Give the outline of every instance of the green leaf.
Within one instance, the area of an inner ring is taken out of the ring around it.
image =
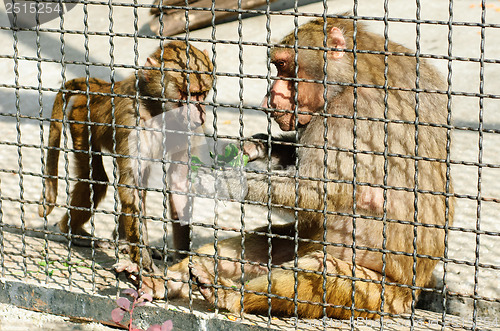
[[[218,161],[213,163],[216,168],[221,169],[224,167],[235,167],[246,166],[249,160],[248,156],[241,153],[236,144],[232,143],[225,146],[223,154],[214,154],[213,152],[209,152],[210,156],[214,161],[216,160]],[[191,174],[190,181],[194,182],[195,178],[198,174],[198,169],[204,164],[199,157],[195,156],[191,156]]]
[[[46,262],[45,260],[42,260],[38,262],[39,266],[45,267],[44,266],[53,264],[56,262],[54,261],[50,261]]]
[[[230,144],[228,144],[225,148],[225,156],[230,157],[234,157],[235,150],[237,154],[237,148],[234,143],[233,145],[232,143]]]
[[[191,164],[198,164],[202,165],[203,163],[199,157],[197,156],[191,156]]]
[[[236,158],[235,158],[226,164],[229,166],[232,167],[238,167],[239,165],[239,160]]]
[[[248,155],[240,154],[241,155],[236,155],[228,164],[229,166],[234,167],[246,166],[249,160]]]
[[[197,175],[199,167],[204,164],[198,156],[192,156],[191,159],[191,181],[193,181],[193,175],[194,177]]]
[[[239,150],[235,144],[231,143],[225,147],[225,154],[226,162],[227,162],[233,159],[239,154]]]

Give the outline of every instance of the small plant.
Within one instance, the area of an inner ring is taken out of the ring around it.
[[[237,146],[233,143],[226,145],[224,150],[224,154],[217,154],[217,166],[222,167],[233,167],[246,166],[249,160],[248,155],[241,154]],[[210,155],[215,161],[215,154],[210,151]]]
[[[118,297],[116,301],[118,308],[113,309],[111,313],[112,320],[121,327],[128,328],[129,331],[143,331],[142,329],[138,329],[132,324],[133,316],[133,312],[135,308],[141,306],[145,305],[147,301],[152,302],[152,296],[146,293],[139,296],[138,292],[133,289],[127,289],[123,291],[122,290],[122,294],[126,294],[133,298],[132,302],[128,299],[124,297]],[[171,331],[173,327],[172,320],[167,320],[161,325],[156,324],[149,327],[146,331]],[[126,313],[130,314],[129,315],[129,320],[124,324],[121,323]]]
[[[49,276],[53,276],[54,270],[63,271],[68,270],[66,269],[70,267],[73,268],[84,268],[91,269],[91,268],[80,264],[85,264],[85,260],[80,260],[76,262],[72,263],[69,263],[69,259],[62,262],[63,267],[58,267],[55,263],[59,261],[49,261],[41,260],[37,262],[37,263],[39,267],[39,270],[33,271],[28,271],[28,273],[40,273],[45,274]]]
[[[249,160],[248,155],[241,154],[237,146],[233,143],[226,145],[224,150],[224,154],[215,154],[210,151],[210,156],[213,160],[217,160],[216,165],[215,163],[216,168],[222,169],[226,167],[233,167],[246,166]],[[192,156],[191,160],[192,180],[197,174],[200,166],[204,165],[200,158],[196,156]]]

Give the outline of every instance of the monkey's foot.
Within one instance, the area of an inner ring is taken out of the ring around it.
[[[217,307],[228,310],[235,313],[239,313],[241,309],[240,301],[241,297],[238,286],[234,283],[231,280],[219,277],[218,282],[219,285],[215,285],[215,278],[203,265],[195,263],[189,264],[190,275],[193,280],[198,286],[200,292],[206,300],[215,305],[217,297]]]
[[[95,248],[106,249],[112,248],[111,247],[111,245],[107,242],[105,241],[93,240],[85,238],[73,238],[71,239],[72,243],[76,246],[83,247],[92,247],[92,241]]]
[[[105,249],[111,248],[110,242],[99,240],[94,236],[93,237],[90,233],[83,229],[78,230],[72,230],[70,237],[66,236],[66,239],[71,241],[72,244],[79,247],[92,247],[96,248]],[[64,230],[62,232],[58,223],[56,223],[53,227],[55,231],[63,233],[68,235],[68,231]]]

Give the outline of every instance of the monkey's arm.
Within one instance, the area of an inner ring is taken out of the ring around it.
[[[244,153],[249,156],[250,162],[259,162],[263,167],[261,168],[267,168],[267,164],[269,161],[269,157],[268,140],[270,140],[271,150],[270,160],[272,169],[284,169],[289,166],[295,165],[296,155],[296,139],[295,134],[289,135],[284,135],[277,137],[271,137],[267,134],[263,133],[252,135],[251,139],[244,144],[243,149]]]
[[[286,172],[289,174],[272,175],[252,174],[247,177],[248,192],[246,196],[246,200],[267,203],[270,199],[272,204],[279,206],[287,206],[294,207],[296,204],[296,196],[297,200],[298,207],[304,208],[321,210],[323,202],[323,191],[321,182],[316,180],[306,180],[298,179],[297,182],[294,178],[282,177],[283,176],[293,176],[293,174]]]
[[[323,151],[319,149],[304,148],[298,157],[297,163],[297,167],[291,166],[283,171],[272,171],[268,174],[256,173],[247,173],[247,182],[248,192],[246,196],[247,200],[267,203],[270,198],[272,204],[294,207],[297,202],[299,207],[303,208],[323,210],[324,205],[325,179],[323,159]],[[339,185],[329,181],[327,184],[327,199],[332,202],[332,196],[340,189]],[[331,166],[327,165],[326,179],[336,178],[336,176]]]

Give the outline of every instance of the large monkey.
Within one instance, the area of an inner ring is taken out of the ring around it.
[[[142,127],[150,120],[164,111],[181,110],[185,118],[193,127],[202,125],[205,120],[205,108],[202,103],[212,86],[213,78],[210,74],[213,67],[206,53],[179,41],[173,41],[160,48],[147,59],[144,68],[138,70],[137,81],[135,74],[124,80],[116,83],[112,91],[110,83],[99,79],[89,78],[79,78],[68,81],[64,86],[65,91],[57,94],[53,108],[46,165],[45,191],[42,195],[39,210],[40,217],[49,214],[52,210],[56,201],[57,193],[59,147],[64,113],[66,111],[73,142],[76,177],[82,180],[75,183],[71,193],[70,210],[59,222],[60,231],[77,236],[71,239],[77,244],[88,245],[91,236],[83,227],[91,215],[91,207],[95,208],[104,197],[106,192],[108,179],[102,161],[100,151],[106,150],[116,154],[119,174],[118,192],[121,204],[121,212],[118,220],[120,236],[133,244],[130,249],[131,259],[136,265],[141,261],[145,270],[151,272],[156,269],[148,250],[139,248],[139,244],[147,243],[147,233],[143,225],[142,243],[140,231],[141,227],[139,219],[140,204],[145,207],[145,191],[140,195],[135,187],[140,186],[134,163],[137,159],[137,150],[130,143],[137,134],[137,124]],[[169,169],[172,190],[185,191],[188,179],[186,165],[172,164]],[[189,226],[176,221],[173,225],[174,248],[187,251],[189,247]],[[172,219],[179,219],[179,214],[185,213],[185,195],[170,194],[171,215]],[[62,108],[69,103],[71,98],[73,102],[72,107],[68,109]],[[112,102],[111,93],[117,95]],[[181,204],[175,203],[174,199],[181,200]],[[91,94],[87,97],[86,93],[87,89]]]
[[[437,262],[444,254],[446,226],[452,224],[454,210],[451,185],[447,170],[447,97],[436,92],[448,88],[435,69],[424,60],[402,55],[413,52],[398,44],[389,41],[387,58],[384,54],[384,38],[366,31],[364,25],[348,19],[330,18],[325,22],[321,19],[304,24],[298,29],[296,41],[293,33],[285,37],[271,52],[271,62],[277,67],[278,77],[265,104],[283,131],[297,130],[297,145],[283,144],[282,151],[296,157],[285,173],[274,172],[269,175],[248,174],[248,200],[296,208],[298,222],[256,229],[238,237],[219,242],[216,252],[212,243],[203,247],[198,252],[209,256],[193,256],[191,265],[187,259],[168,269],[167,296],[186,296],[189,276],[195,281],[204,297],[220,307],[236,312],[267,314],[269,307],[272,315],[297,316],[317,319],[324,315],[337,318],[361,317],[376,318],[378,310],[395,315],[407,311],[422,287],[428,286]],[[260,159],[280,153],[280,141],[267,139],[255,142],[248,141],[244,148],[251,159]],[[142,288],[163,296],[163,284],[145,283]]]

